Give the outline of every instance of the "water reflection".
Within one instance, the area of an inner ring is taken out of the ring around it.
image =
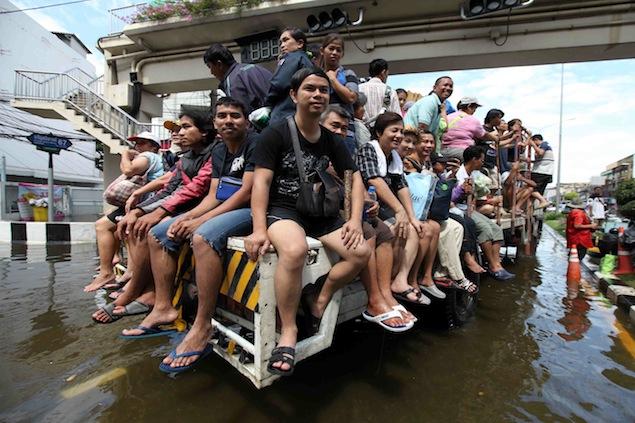
[[[0,259],[0,326],[0,352],[5,359],[0,361],[0,421],[123,421],[133,416],[134,421],[198,420],[267,422],[292,421],[320,422],[325,421],[410,422],[414,421],[473,422],[524,421],[634,421],[635,371],[632,357],[621,342],[613,308],[599,301],[591,286],[565,286],[563,271],[566,267],[566,254],[561,246],[549,239],[542,239],[536,258],[522,258],[513,268],[519,277],[512,283],[484,282],[477,317],[465,327],[449,332],[430,325],[400,336],[385,334],[366,322],[355,322],[339,327],[333,348],[299,364],[294,376],[259,392],[220,358],[212,357],[191,373],[170,379],[156,369],[160,360],[179,340],[153,339],[127,342],[116,338],[121,329],[142,320],[133,317],[108,325],[94,325],[89,316],[99,298],[81,292],[96,263],[94,246],[11,247],[11,258]],[[100,377],[122,367],[124,373],[84,393],[63,397],[72,388]]]
[[[565,315],[557,321],[564,326],[566,333],[560,332],[557,334],[566,341],[574,341],[582,339],[591,325],[591,321],[586,317],[591,307],[587,300],[580,291],[580,282],[567,281],[567,295],[562,299]]]

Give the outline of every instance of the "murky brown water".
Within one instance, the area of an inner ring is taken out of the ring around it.
[[[125,341],[116,337],[120,330],[141,320],[130,318],[108,325],[94,325],[89,316],[101,298],[82,293],[82,287],[90,278],[96,263],[94,246],[48,247],[0,246],[0,362],[0,421],[93,421],[116,422],[209,421],[402,422],[425,421],[437,422],[565,421],[635,422],[635,352],[625,345],[635,331],[621,313],[593,293],[592,286],[570,299],[563,278],[567,263],[563,248],[546,234],[534,258],[524,258],[512,268],[520,276],[511,285],[485,281],[476,318],[461,329],[449,331],[423,327],[401,336],[389,336],[362,322],[338,328],[335,347],[298,365],[295,375],[259,392],[222,360],[213,356],[193,372],[172,379],[157,370],[160,359],[172,349],[166,339]],[[107,372],[115,378],[95,388],[82,390],[83,383]]]

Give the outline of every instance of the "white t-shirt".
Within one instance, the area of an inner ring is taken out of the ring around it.
[[[592,204],[591,210],[592,218],[597,219],[605,219],[605,208],[603,204],[599,198],[594,198]]]

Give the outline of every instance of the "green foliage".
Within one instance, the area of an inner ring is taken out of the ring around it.
[[[619,206],[619,213],[623,216],[629,219],[635,220],[635,199],[627,203]]]
[[[549,212],[545,213],[544,218],[544,220],[556,220],[561,218],[562,217],[563,217],[562,213],[561,213],[557,211],[551,211],[553,212]]]
[[[130,23],[149,21],[159,21],[174,17],[179,17],[189,21],[194,17],[215,15],[217,11],[233,8],[241,9],[254,7],[264,2],[264,0],[155,0],[139,8],[136,14],[131,16],[126,20]]]
[[[618,205],[622,206],[626,204],[635,200],[635,178],[627,181],[623,181],[619,183],[616,189],[615,196]]]
[[[566,225],[564,219],[557,219],[553,220],[545,220],[544,224],[546,224],[552,228],[561,235],[565,237],[565,231]]]
[[[579,198],[579,194],[576,192],[575,191],[571,191],[564,194],[564,199],[568,201],[577,201]]]

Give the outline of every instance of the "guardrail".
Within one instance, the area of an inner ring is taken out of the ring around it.
[[[126,139],[143,131],[151,131],[162,139],[169,138],[169,133],[159,125],[139,122],[120,108],[108,102],[99,91],[103,88],[103,81],[99,78],[94,78],[77,68],[66,73],[20,70],[16,70],[15,89],[15,99],[30,101],[62,101],[90,119],[94,124],[105,129],[120,141],[128,143]]]

